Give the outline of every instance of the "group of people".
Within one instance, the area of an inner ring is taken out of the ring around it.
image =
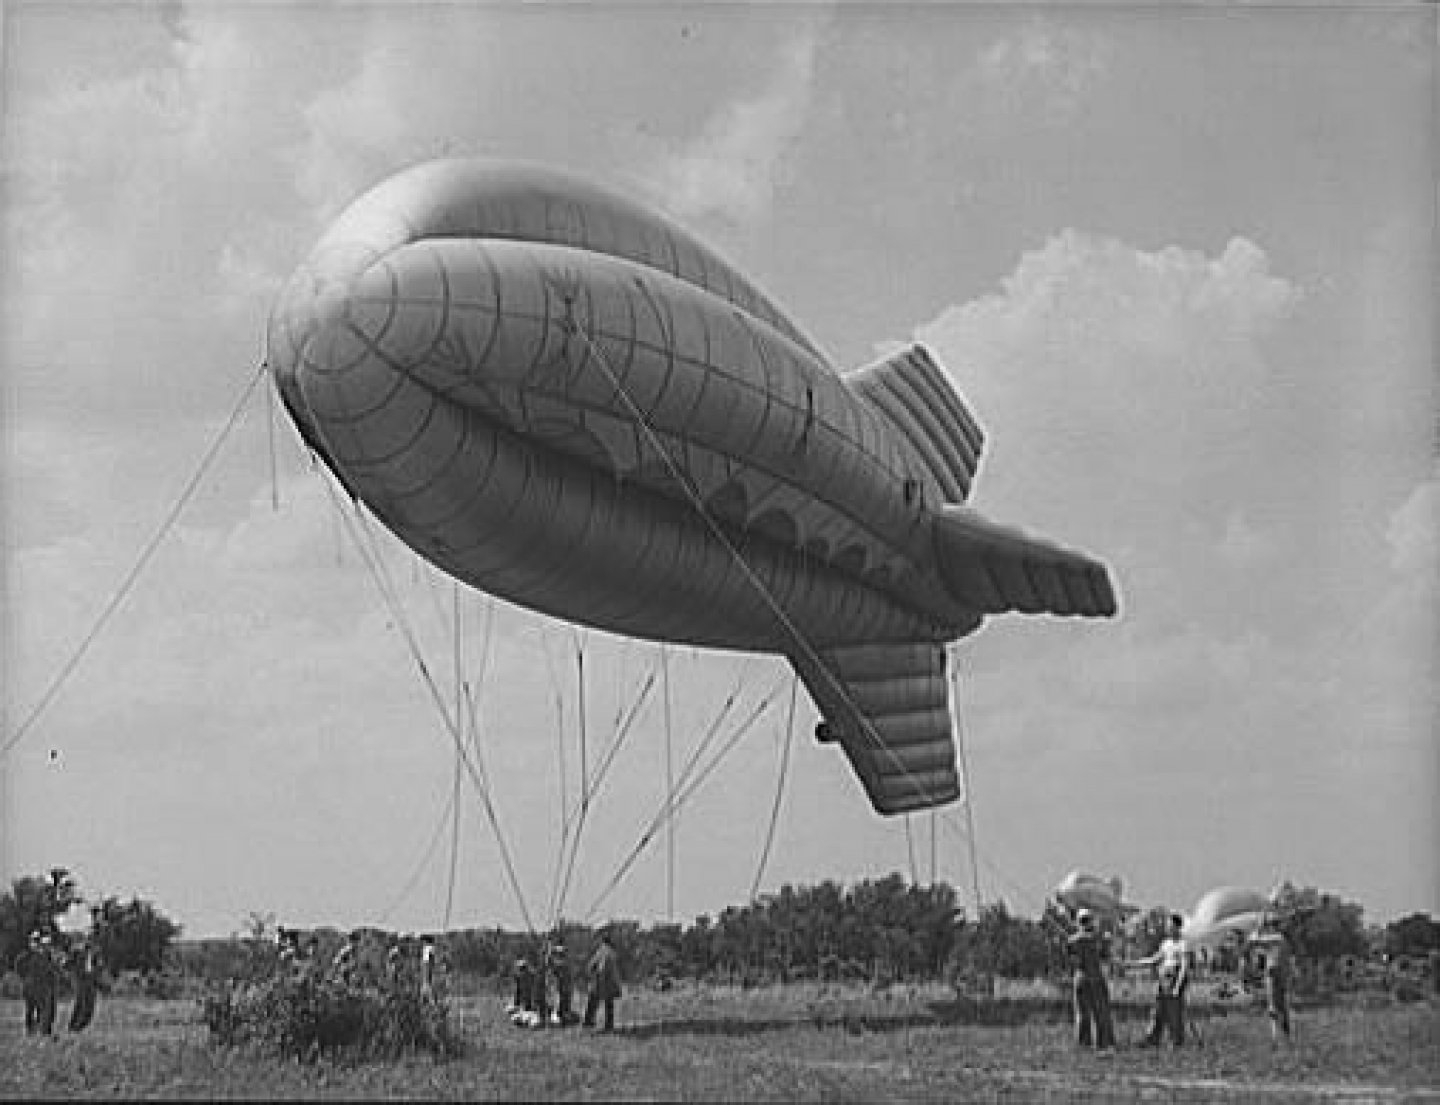
[[[21,979],[25,1013],[26,1035],[52,1036],[54,1032],[62,981],[68,973],[72,983],[73,1001],[68,1027],[70,1032],[79,1033],[90,1025],[96,1010],[102,969],[98,951],[92,938],[81,937],[64,946],[58,944],[53,934],[38,929],[30,933],[26,947],[16,959],[14,969]]]
[[[383,972],[375,971],[364,955],[364,933],[358,930],[350,932],[328,963],[322,961],[319,938],[313,934],[303,940],[298,930],[279,927],[276,932],[278,965],[282,976],[298,981],[336,984],[351,988],[383,986],[387,990],[413,990],[425,999],[440,997],[442,968],[434,937],[426,934],[418,938],[391,936],[384,955]]]
[[[518,958],[514,968],[514,995],[508,1011],[514,1024],[529,1027],[549,1025],[569,1026],[578,1022],[593,1029],[603,1009],[603,1032],[614,1030],[615,1002],[622,994],[617,953],[609,932],[602,932],[595,950],[586,964],[588,990],[584,1018],[577,1017],[573,1009],[574,977],[565,946],[557,936],[546,941],[533,962],[529,957]],[[552,985],[555,999],[553,1007],[550,998]]]
[[[1080,909],[1076,916],[1078,929],[1066,939],[1066,951],[1072,965],[1072,995],[1077,1045],[1109,1050],[1117,1045],[1104,964],[1109,958],[1109,944],[1090,909]],[[1158,1047],[1167,1034],[1174,1048],[1185,1043],[1185,997],[1191,974],[1192,954],[1182,934],[1184,919],[1177,913],[1168,917],[1168,931],[1154,954],[1122,963],[1124,969],[1154,968],[1157,977],[1152,1025],[1141,1041],[1141,1047]],[[1290,1001],[1291,953],[1284,935],[1274,928],[1263,928],[1248,938],[1245,948],[1264,983],[1272,1034],[1276,1039],[1289,1038],[1291,1031]]]

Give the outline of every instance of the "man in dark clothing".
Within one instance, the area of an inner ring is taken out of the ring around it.
[[[523,957],[516,960],[514,971],[514,994],[510,1012],[515,1013],[531,1010],[533,1001],[533,970],[528,959]]]
[[[101,967],[98,953],[92,940],[84,940],[72,951],[69,962],[74,988],[74,1000],[68,1027],[71,1033],[82,1032],[92,1021],[96,1007]]]
[[[614,1027],[614,1003],[621,995],[618,958],[608,933],[601,933],[599,945],[588,962],[587,968],[590,984],[584,1021],[586,1027],[595,1027],[596,1013],[603,1002],[604,1008],[604,1022],[603,1031],[610,1032]]]
[[[557,1007],[556,1014],[561,1025],[572,1025],[576,1019],[573,1007],[574,980],[565,947],[558,941],[551,946],[549,956],[550,970],[556,986]]]
[[[15,968],[22,980],[22,990],[25,1006],[25,1026],[27,1035],[52,1035],[55,1017],[58,979],[58,969],[54,959],[49,939],[37,930],[30,935],[29,945],[16,960]]]
[[[1066,942],[1067,954],[1073,965],[1072,991],[1076,1028],[1076,1042],[1080,1047],[1093,1045],[1100,1049],[1115,1048],[1114,1030],[1107,983],[1104,976],[1103,963],[1108,957],[1108,944],[1097,930],[1093,913],[1087,909],[1081,909],[1077,917],[1079,928]]]

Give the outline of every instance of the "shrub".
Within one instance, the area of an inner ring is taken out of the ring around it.
[[[280,979],[238,986],[230,983],[217,988],[203,1001],[202,1016],[213,1042],[226,1046],[255,1045],[287,1055],[311,1060],[319,1055],[346,1051],[364,1058],[395,1058],[405,1053],[423,1051],[447,1058],[461,1053],[461,1039],[452,1025],[444,1002],[412,992],[351,987],[336,983],[316,984],[310,980]]]

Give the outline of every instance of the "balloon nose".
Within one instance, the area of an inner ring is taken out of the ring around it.
[[[314,255],[294,273],[278,299],[267,329],[267,362],[281,384],[293,384],[302,365],[322,369],[345,363],[348,359],[334,344],[347,333],[345,324],[350,317],[352,293],[356,281],[373,266],[380,253],[372,247],[356,243],[339,243]]]

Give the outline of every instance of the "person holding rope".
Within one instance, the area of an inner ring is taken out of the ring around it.
[[[1116,1044],[1108,987],[1104,974],[1103,963],[1109,956],[1108,940],[1097,930],[1094,912],[1083,907],[1077,914],[1078,931],[1066,938],[1066,953],[1073,965],[1072,994],[1076,1031],[1076,1045],[1082,1047],[1094,1046],[1100,1050],[1113,1050]]]
[[[1189,947],[1181,935],[1184,921],[1180,914],[1172,913],[1169,918],[1169,930],[1155,954],[1127,963],[1126,967],[1135,968],[1151,966],[1156,967],[1157,981],[1154,1018],[1151,1029],[1141,1042],[1142,1047],[1158,1047],[1167,1029],[1174,1047],[1183,1046],[1185,1036],[1184,1015],[1184,998],[1189,979]]]
[[[1256,962],[1264,981],[1267,1004],[1267,1014],[1271,1023],[1272,1040],[1278,1042],[1283,1038],[1287,1041],[1292,1035],[1290,998],[1292,969],[1292,955],[1286,936],[1277,928],[1267,929],[1263,927],[1248,939],[1250,946],[1256,953]]]

